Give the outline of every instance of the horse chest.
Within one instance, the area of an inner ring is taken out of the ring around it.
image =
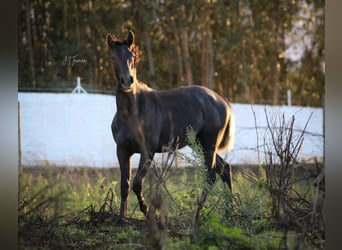
[[[115,142],[119,145],[132,144],[136,143],[135,142],[134,132],[129,124],[123,120],[116,117],[115,117],[112,124],[112,131]]]
[[[118,116],[115,116],[112,125],[112,130],[113,136],[115,141],[118,146],[126,148],[133,153],[139,153],[142,145],[140,144],[144,141],[150,145],[154,144],[153,136],[150,135],[151,128],[146,128],[146,124],[139,119],[124,119]]]

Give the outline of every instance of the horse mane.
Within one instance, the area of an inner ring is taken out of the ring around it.
[[[153,91],[155,89],[153,89],[146,84],[140,81],[138,81],[138,85],[141,90],[149,92],[149,91]]]
[[[133,54],[134,52],[134,62],[136,68],[138,64],[139,64],[140,60],[140,52],[139,48],[136,44],[132,44],[130,48],[130,49],[132,52]]]

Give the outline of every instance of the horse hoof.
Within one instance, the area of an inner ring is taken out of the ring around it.
[[[120,211],[120,216],[121,218],[125,218],[127,213],[128,212],[124,211],[126,210],[121,208]]]

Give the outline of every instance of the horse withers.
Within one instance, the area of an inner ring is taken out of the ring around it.
[[[200,144],[203,149],[205,162],[208,172],[208,181],[211,185],[216,179],[216,172],[220,175],[222,180],[231,190],[231,175],[230,166],[217,153],[224,150],[228,150],[232,147],[234,136],[234,117],[232,109],[228,101],[213,91],[202,86],[189,86],[160,91],[152,89],[137,79],[137,67],[139,60],[139,49],[134,43],[134,33],[129,29],[127,37],[121,41],[109,33],[106,38],[108,46],[111,50],[112,62],[116,78],[116,98],[117,110],[111,126],[114,139],[117,145],[117,156],[119,161],[121,174],[121,195],[120,216],[125,217],[127,210],[127,200],[130,186],[132,165],[132,155],[139,152],[141,155],[137,173],[133,181],[133,190],[136,194],[141,211],[147,216],[148,207],[145,202],[142,193],[143,181],[155,153],[162,152],[163,146],[170,146],[170,142],[174,142],[174,148],[181,148],[187,145],[186,133],[189,126],[193,129]]]

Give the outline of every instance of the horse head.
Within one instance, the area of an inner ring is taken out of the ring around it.
[[[112,57],[112,61],[116,77],[118,81],[117,88],[126,91],[131,91],[136,81],[136,67],[139,61],[139,52],[138,48],[134,43],[134,34],[130,29],[127,36],[124,40],[120,40],[111,34],[107,34],[106,40],[108,45],[111,50]]]

